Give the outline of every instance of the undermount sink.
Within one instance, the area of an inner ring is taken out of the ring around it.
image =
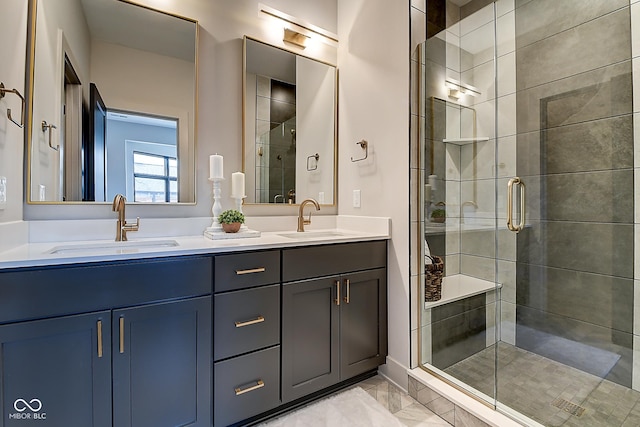
[[[315,238],[338,237],[344,237],[349,235],[341,232],[329,230],[330,231],[315,231],[295,232],[285,233],[279,234],[280,236],[294,239],[311,239]]]
[[[46,252],[49,254],[76,254],[85,253],[89,254],[102,253],[126,253],[139,252],[140,250],[170,247],[176,247],[180,245],[174,240],[155,240],[153,241],[133,241],[109,242],[82,244],[74,244],[59,246],[53,248]]]

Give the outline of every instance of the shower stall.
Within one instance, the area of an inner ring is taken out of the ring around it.
[[[636,215],[634,177],[640,175],[640,161],[634,160],[640,141],[635,142],[634,120],[640,108],[640,90],[633,88],[640,65],[640,4],[637,0],[437,0],[427,0],[423,8],[412,6],[412,30],[424,31],[424,40],[412,53],[413,90],[412,121],[412,209],[414,226],[411,275],[417,283],[416,365],[526,425],[571,426],[617,426],[640,425],[640,295],[633,290],[640,277],[635,267]],[[434,277],[424,269],[437,256],[445,262],[440,298],[424,293]]]

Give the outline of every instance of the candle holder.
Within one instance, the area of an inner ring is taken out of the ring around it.
[[[206,228],[204,232],[204,236],[210,239],[217,240],[260,237],[262,232],[250,229],[244,224],[242,224],[240,230],[235,233],[227,233],[222,229],[222,225],[218,222],[218,217],[222,212],[222,207],[220,202],[221,198],[221,183],[225,178],[208,178],[213,184],[213,198],[214,202],[212,208],[213,220],[211,226]],[[235,200],[236,210],[242,213],[242,203],[246,195],[241,197],[231,197]]]
[[[231,197],[235,200],[236,210],[240,212],[241,213],[243,213],[242,208],[243,203],[243,199],[246,198],[246,195],[239,197]],[[240,228],[240,231],[244,231],[248,230],[248,227],[243,223]]]
[[[212,210],[213,218],[212,225],[205,230],[211,233],[223,232],[222,227],[218,220],[218,216],[222,213],[222,206],[220,202],[221,198],[221,182],[224,181],[224,178],[208,178],[212,183],[212,193],[213,201]]]

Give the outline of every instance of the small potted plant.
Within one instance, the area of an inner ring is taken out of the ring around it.
[[[245,217],[243,213],[239,211],[234,209],[230,209],[222,212],[218,217],[218,220],[222,227],[225,232],[229,233],[233,233],[238,232],[242,224],[245,220]]]
[[[446,213],[445,209],[434,209],[431,214],[431,221],[437,223],[444,223],[446,219]]]

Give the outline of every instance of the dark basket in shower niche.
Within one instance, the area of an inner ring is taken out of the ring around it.
[[[444,264],[442,258],[435,256],[427,256],[432,260],[432,264],[425,264],[425,302],[431,302],[440,300],[441,298],[442,281],[444,270]]]

